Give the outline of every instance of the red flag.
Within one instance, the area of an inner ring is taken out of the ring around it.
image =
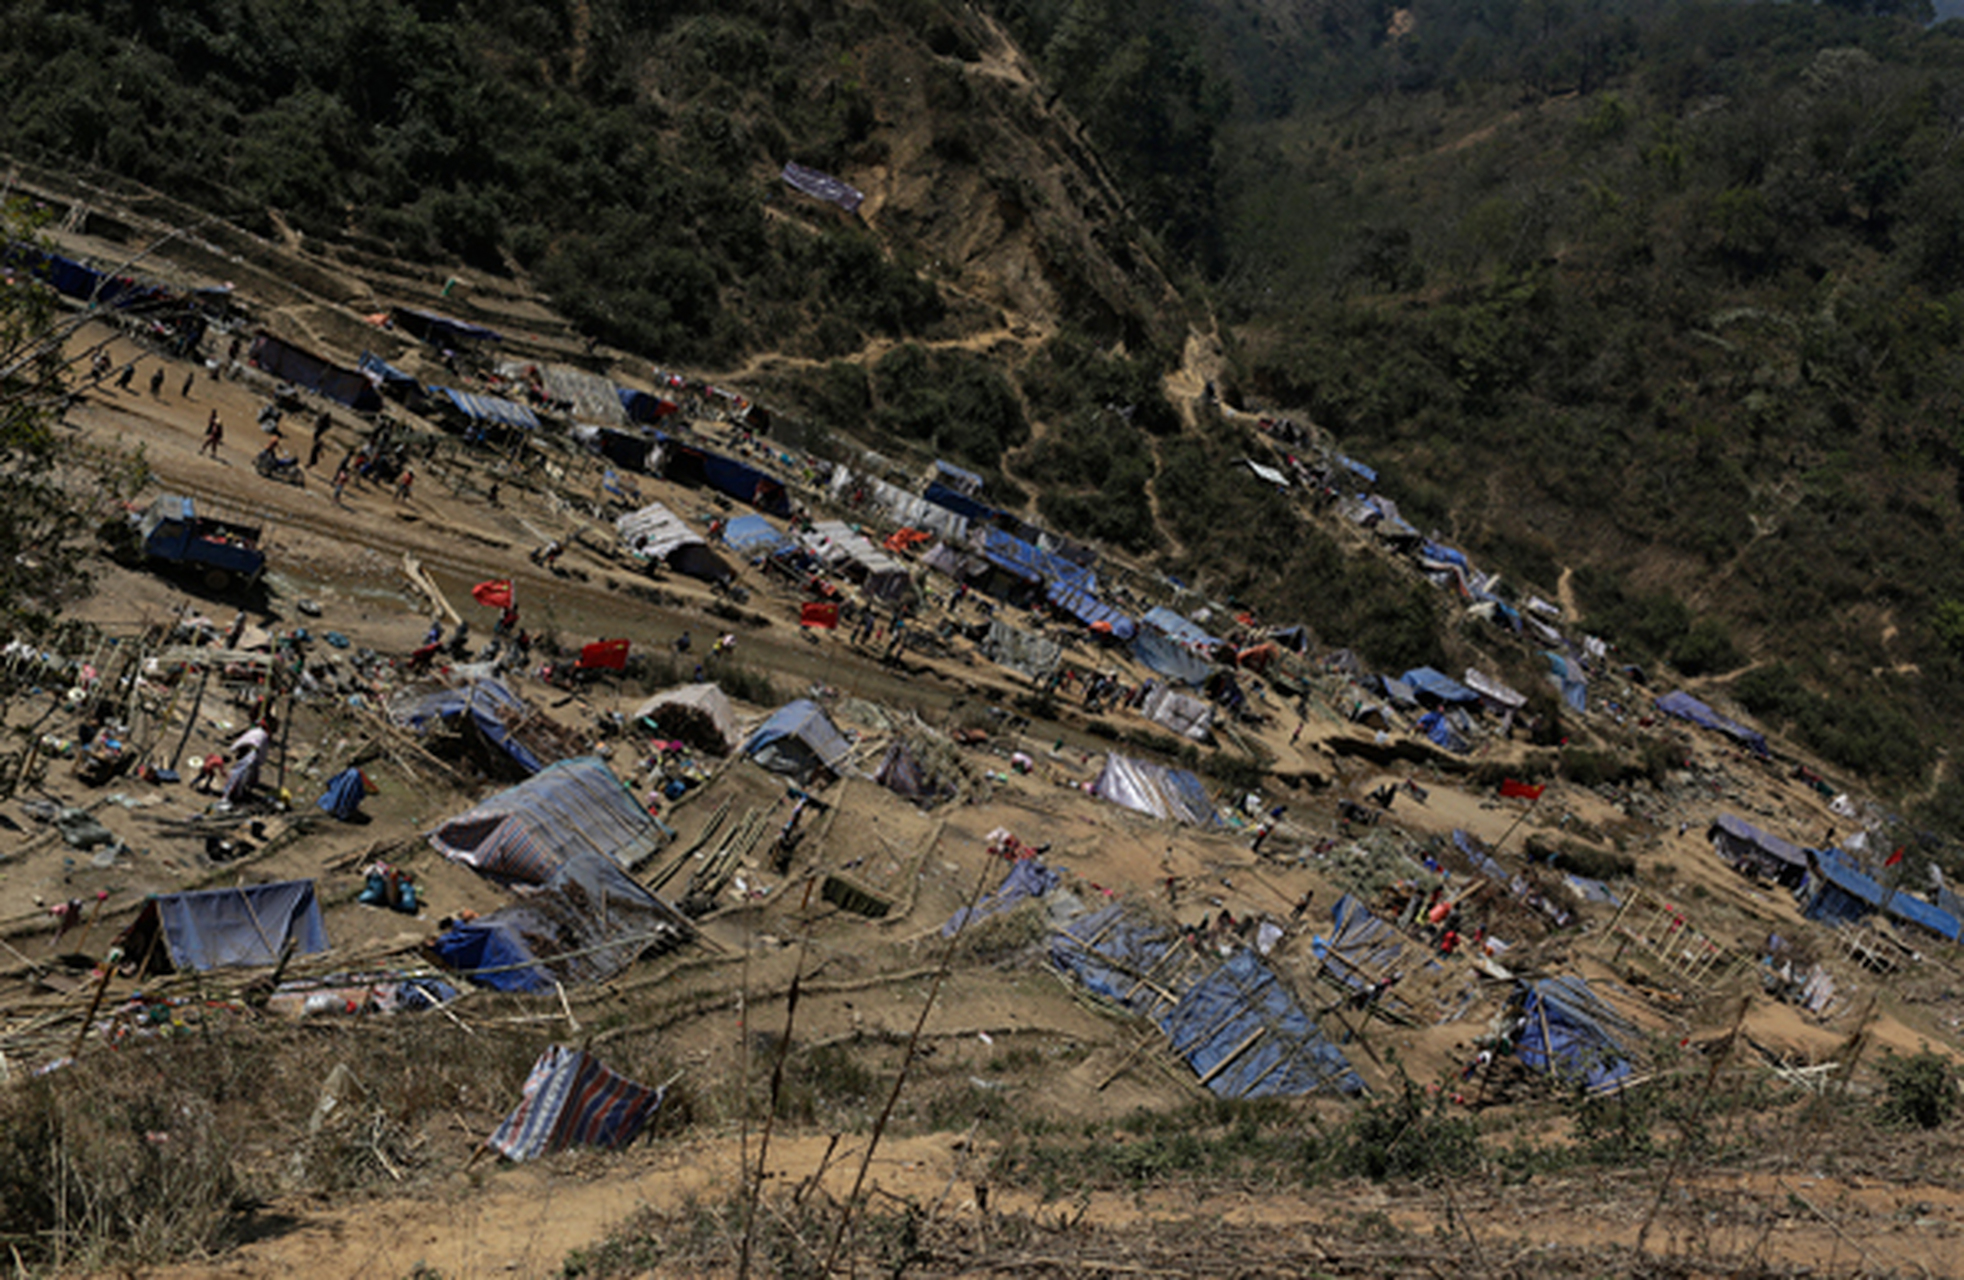
[[[511,579],[483,581],[472,588],[471,594],[478,603],[487,607],[498,609],[508,608],[514,599]]]
[[[839,616],[839,604],[812,602],[801,605],[800,626],[833,629],[837,627]]]
[[[1883,867],[1893,867],[1902,861],[1904,857],[1905,851],[1904,847],[1898,847],[1883,863]]]
[[[1545,790],[1545,785],[1531,785],[1506,777],[1501,785],[1500,791],[1501,797],[1524,798],[1531,801],[1538,800]]]
[[[625,670],[631,641],[625,639],[598,641],[585,645],[582,649],[578,665],[584,669]]]

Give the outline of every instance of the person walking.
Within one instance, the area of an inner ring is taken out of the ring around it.
[[[136,367],[135,362],[131,362],[124,367],[117,380],[117,389],[125,391],[129,390],[134,376]]]
[[[310,469],[316,465],[324,449],[326,435],[332,424],[331,415],[324,409],[317,418],[314,425],[311,448],[307,466]]]
[[[154,398],[160,398],[167,374],[161,363],[158,368],[154,370],[149,382],[150,395]]]
[[[397,479],[393,496],[398,503],[407,500],[410,495],[414,478],[412,470],[405,465],[400,472]]]
[[[181,387],[180,394],[181,398],[190,398],[194,386],[196,370],[194,366],[186,375]]]
[[[199,451],[200,455],[208,454],[215,459],[218,457],[218,450],[223,438],[223,426],[218,412],[215,408],[210,412],[203,442]]]
[[[338,505],[343,505],[343,494],[351,476],[348,467],[345,461],[335,474],[332,485],[332,494],[334,502]]]

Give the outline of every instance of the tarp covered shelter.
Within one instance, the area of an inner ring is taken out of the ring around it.
[[[493,796],[439,826],[429,835],[430,844],[446,857],[473,867],[481,874],[510,883],[543,884],[565,863],[580,853],[597,853],[631,868],[645,861],[661,848],[669,833],[646,811],[602,760],[588,755],[549,766],[526,781]]]
[[[1838,850],[1809,850],[1814,869],[1813,884],[1802,913],[1806,918],[1831,925],[1857,921],[1878,910],[1893,920],[1911,924],[1954,942],[1960,939],[1960,918],[1895,886],[1886,887],[1859,869]]]
[[[1017,860],[994,890],[978,901],[972,909],[965,907],[957,911],[943,926],[942,937],[950,937],[965,926],[1008,910],[1025,900],[1044,897],[1062,881],[1061,874],[1049,868],[1039,859],[1031,857]]]
[[[960,581],[964,581],[986,570],[986,563],[962,553],[948,542],[934,544],[922,557],[923,563],[929,568]]]
[[[455,348],[478,342],[496,343],[502,341],[502,335],[486,327],[430,311],[401,306],[391,308],[391,321],[395,326],[432,345],[441,348]]]
[[[790,536],[772,524],[763,515],[747,514],[730,519],[722,531],[723,542],[745,556],[767,555],[791,542]]]
[[[610,379],[562,363],[539,366],[540,379],[547,397],[554,402],[571,406],[572,416],[577,421],[617,427],[626,426],[628,418],[617,388]]]
[[[631,422],[639,424],[651,423],[679,412],[679,406],[669,400],[642,390],[617,386],[616,391],[626,417]]]
[[[204,971],[227,967],[275,965],[290,940],[297,955],[313,955],[329,949],[314,880],[292,880],[265,884],[158,895],[149,898],[118,941],[125,955],[139,966],[139,972]]]
[[[1157,818],[1202,826],[1213,826],[1219,819],[1202,781],[1192,772],[1116,754],[1108,756],[1095,786],[1095,793],[1099,798]]]
[[[631,720],[653,720],[661,736],[673,738],[718,755],[728,755],[741,742],[741,732],[734,709],[720,687],[713,683],[696,683],[677,687],[654,694],[636,709]]]
[[[1075,581],[1060,577],[1049,582],[1045,594],[1048,602],[1086,626],[1100,631],[1121,641],[1130,640],[1138,629],[1132,618],[1122,610],[1098,598],[1096,576],[1086,572]]]
[[[711,548],[704,537],[693,530],[662,503],[652,503],[616,519],[616,527],[624,545],[630,553],[645,560],[663,563],[672,570],[707,581],[726,580],[734,573]]]
[[[363,351],[357,362],[357,368],[385,393],[393,392],[402,393],[415,390],[420,384],[416,378],[369,351]]]
[[[1017,671],[1034,681],[1045,681],[1056,669],[1062,657],[1062,647],[1055,641],[1038,633],[1021,630],[998,618],[992,618],[980,645],[983,654],[993,661]]]
[[[910,568],[840,521],[820,521],[800,540],[820,560],[860,586],[867,595],[884,603],[896,603],[905,599],[913,592]]]
[[[889,745],[874,773],[874,781],[901,796],[924,805],[931,805],[954,794],[956,789],[949,781],[938,775],[932,767],[922,760],[920,751],[904,737],[896,737]]]
[[[487,423],[535,432],[540,424],[532,410],[525,405],[499,397],[471,393],[440,385],[431,385],[428,389],[431,394],[446,399],[457,412],[472,422]]]
[[[1468,668],[1465,673],[1464,684],[1477,693],[1488,706],[1501,711],[1518,710],[1526,706],[1527,698],[1497,678],[1489,676],[1475,669]]]
[[[1152,1021],[1167,1037],[1174,1053],[1186,1062],[1210,1091],[1224,1098],[1254,1098],[1324,1093],[1357,1094],[1365,1091],[1364,1082],[1257,953],[1245,947],[1218,961],[1195,949],[1176,930],[1120,904],[1076,918],[1052,937],[1052,965],[1092,992]]]
[[[1551,678],[1558,688],[1564,704],[1574,711],[1587,712],[1587,681],[1586,674],[1580,662],[1573,658],[1558,652],[1548,651],[1544,655],[1550,663]]]
[[[942,459],[936,458],[933,465],[936,476],[953,488],[966,495],[972,496],[978,494],[983,490],[985,482],[982,476]]]
[[[1530,1068],[1582,1085],[1590,1094],[1618,1090],[1633,1071],[1627,1046],[1637,1037],[1636,1029],[1590,988],[1589,983],[1578,975],[1562,975],[1521,983],[1523,1025],[1516,1051],[1521,1061]]]
[[[841,180],[825,172],[787,161],[781,172],[781,179],[788,185],[805,194],[832,204],[849,214],[856,213],[864,199],[863,193]]]
[[[514,731],[532,713],[523,700],[502,682],[488,676],[456,686],[401,699],[390,706],[389,719],[396,724],[422,732],[439,723],[476,735],[492,751],[503,757],[521,775],[537,774],[549,762],[520,739]]]
[[[1332,926],[1328,934],[1311,938],[1311,950],[1323,963],[1325,973],[1344,987],[1359,991],[1388,975],[1404,948],[1404,937],[1392,924],[1372,913],[1364,901],[1345,893],[1331,907]]]
[[[1707,833],[1720,857],[1744,872],[1791,886],[1797,886],[1806,875],[1808,864],[1805,852],[1789,841],[1765,831],[1731,814],[1721,814],[1715,818]]]
[[[775,477],[748,464],[714,453],[665,433],[656,433],[662,454],[661,474],[674,481],[715,489],[768,514],[787,518],[791,513],[791,505],[784,483]]]
[[[1204,742],[1209,739],[1214,710],[1211,704],[1178,691],[1170,686],[1161,685],[1154,688],[1146,697],[1141,706],[1142,713],[1150,720],[1194,741]]]
[[[1442,703],[1458,705],[1478,703],[1482,696],[1431,667],[1420,667],[1405,672],[1400,678],[1418,694],[1422,702],[1427,696]]]
[[[609,855],[582,850],[567,857],[542,884],[514,889],[518,900],[488,915],[455,925],[429,944],[439,962],[480,986],[503,991],[547,993],[562,985],[598,982],[612,977],[649,951],[663,951],[689,939],[695,932],[687,920],[640,884]]]
[[[1761,756],[1769,754],[1768,746],[1763,735],[1738,722],[1717,713],[1709,706],[1681,690],[1664,695],[1656,700],[1658,711],[1724,733]]]
[[[520,1102],[485,1144],[515,1162],[533,1159],[576,1146],[594,1146],[612,1150],[626,1146],[643,1130],[662,1104],[665,1090],[642,1085],[612,1072],[586,1051],[551,1044],[536,1061],[522,1089]]]
[[[1158,606],[1147,611],[1140,620],[1143,625],[1191,649],[1197,649],[1212,654],[1221,642],[1189,619],[1169,608]]]
[[[1139,662],[1158,674],[1190,686],[1198,687],[1206,681],[1212,670],[1212,664],[1183,643],[1149,626],[1140,626],[1132,637],[1132,654]]]
[[[1471,745],[1457,730],[1446,715],[1439,711],[1432,711],[1421,717],[1418,723],[1418,729],[1437,745],[1456,754],[1468,754],[1471,750]]]
[[[369,378],[361,372],[345,369],[270,334],[262,333],[255,338],[248,356],[250,363],[278,379],[310,390],[360,412],[371,412],[382,409],[381,396]]]
[[[839,774],[851,753],[851,745],[816,703],[805,698],[784,704],[751,735],[742,752],[768,771],[804,778],[821,768]]]

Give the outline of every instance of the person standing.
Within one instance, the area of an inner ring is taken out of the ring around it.
[[[413,472],[408,466],[404,466],[400,472],[397,479],[393,496],[398,503],[409,499],[414,479]]]
[[[149,382],[150,395],[154,398],[160,398],[166,375],[164,367],[160,364],[158,368],[154,370]]]
[[[349,467],[345,461],[335,474],[332,485],[332,495],[334,502],[338,505],[343,505],[343,494],[350,478]]]
[[[117,389],[125,391],[129,390],[135,373],[136,365],[134,361],[124,366],[117,380]]]
[[[186,375],[181,387],[180,394],[181,398],[190,398],[194,386],[196,370],[194,366]]]
[[[324,410],[315,421],[310,452],[307,464],[309,470],[317,464],[324,449],[326,435],[332,424],[331,415]]]
[[[223,426],[218,412],[215,408],[210,412],[203,442],[199,451],[200,455],[208,454],[215,459],[218,457],[218,450],[223,438]]]

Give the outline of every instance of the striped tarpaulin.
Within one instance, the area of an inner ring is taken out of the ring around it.
[[[661,1105],[665,1090],[638,1084],[612,1072],[584,1051],[553,1044],[538,1058],[523,1088],[521,1101],[485,1144],[515,1162],[532,1159],[578,1145],[620,1149],[640,1133]]]

